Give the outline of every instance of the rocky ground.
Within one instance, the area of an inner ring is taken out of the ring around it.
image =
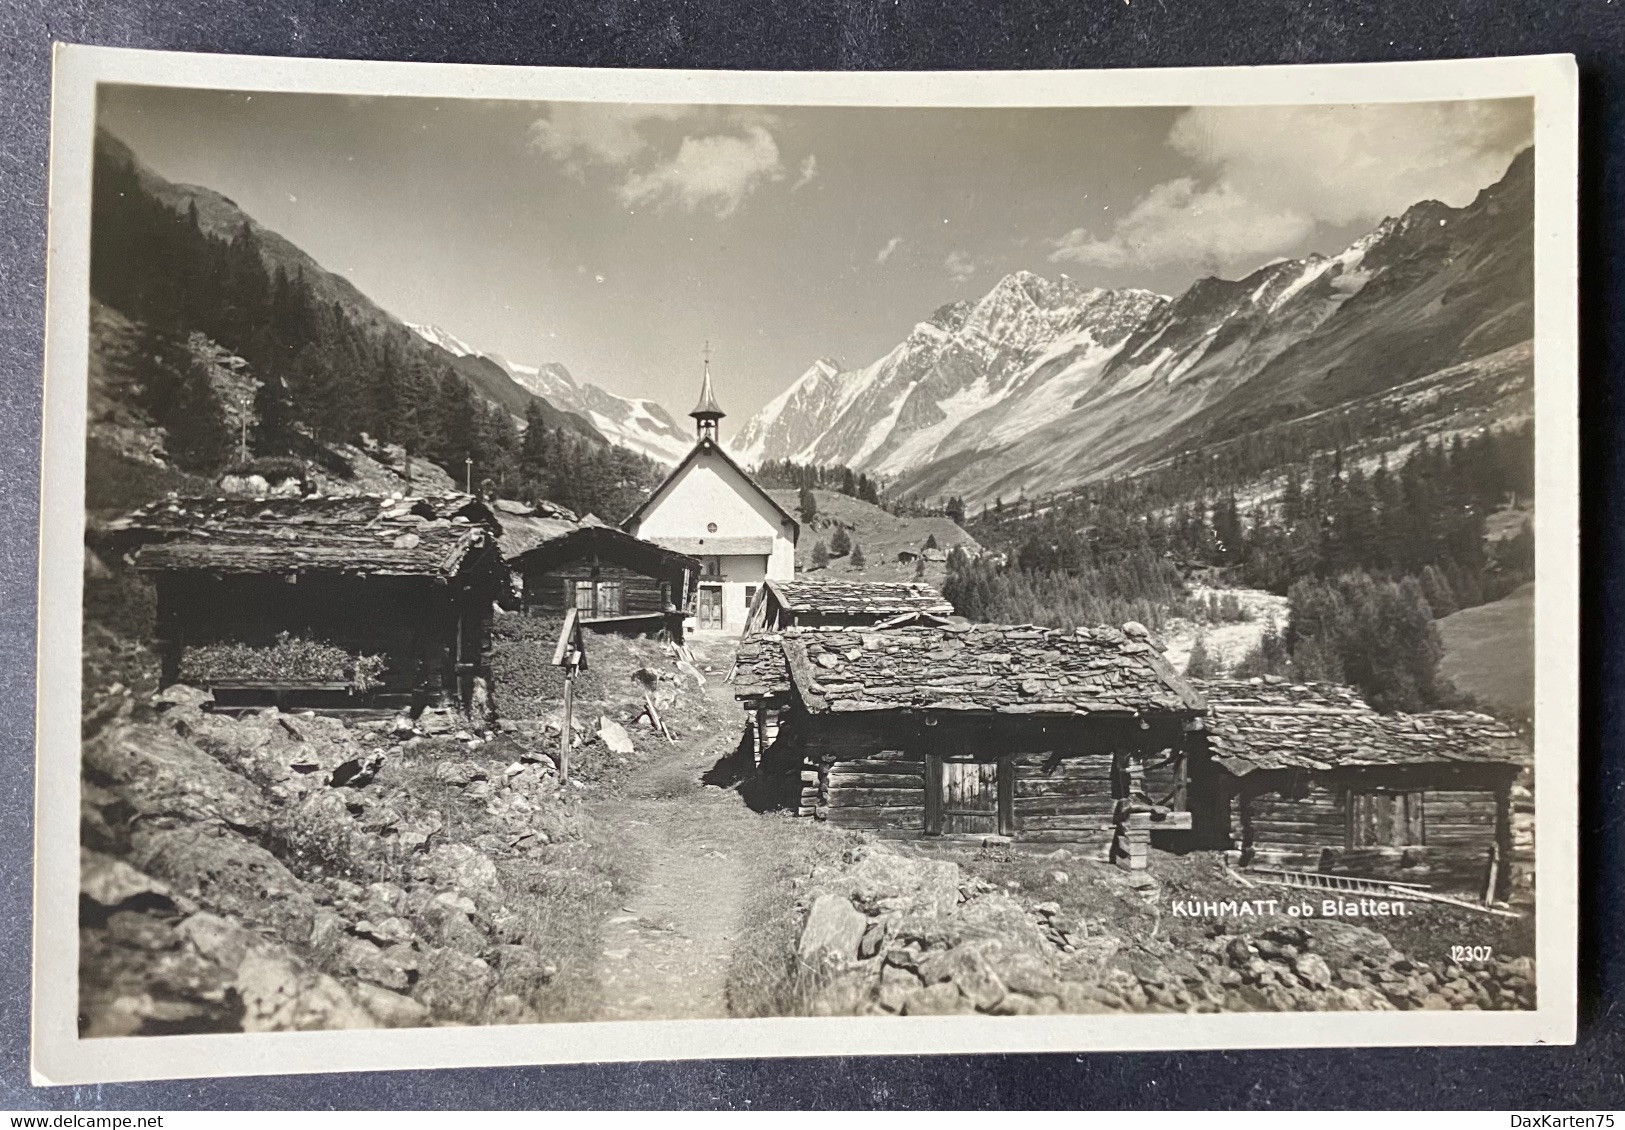
[[[815,871],[804,883],[801,900],[806,913],[797,948],[812,1010],[816,1014],[936,1014],[977,1012],[1001,1015],[1057,1013],[1484,1009],[1533,1008],[1535,989],[1533,963],[1527,956],[1475,961],[1419,960],[1397,950],[1381,932],[1341,919],[1292,920],[1284,916],[1208,919],[1192,930],[1165,934],[1159,930],[1168,900],[1162,881],[1150,873],[1129,874],[1090,860],[1051,856],[1053,882],[1090,887],[1093,906],[1138,907],[1138,912],[1092,917],[1054,902],[1023,899],[1019,880],[1001,885],[950,860],[922,857],[896,846],[874,842],[852,852],[844,863]]]
[[[615,690],[580,702],[570,786],[561,786],[554,756],[560,744],[558,717],[513,721],[480,732],[449,711],[357,722],[267,710],[235,718],[209,711],[208,695],[179,685],[151,698],[117,680],[87,701],[82,797],[81,1027],[85,1035],[512,1022],[593,1018],[602,1011],[599,930],[637,885],[619,870],[621,829],[597,824],[585,801],[608,792],[657,746],[647,731],[635,745],[627,731],[650,686],[677,730],[686,714],[677,661],[651,643],[619,677],[600,671],[597,685]],[[139,659],[97,647],[103,684]]]

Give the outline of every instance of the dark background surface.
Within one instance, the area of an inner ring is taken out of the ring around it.
[[[606,1107],[1471,1107],[1525,1110],[1625,1107],[1625,918],[1621,887],[1622,769],[1619,758],[1621,585],[1613,570],[1625,537],[1615,513],[1621,478],[1619,405],[1625,352],[1625,0],[1209,0],[1058,0],[991,5],[962,0],[651,2],[497,3],[490,0],[264,0],[254,5],[204,0],[0,0],[0,457],[0,1108],[123,1109]],[[1559,52],[1576,54],[1581,72],[1583,617],[1581,1010],[1577,1047],[759,1060],[250,1078],[34,1089],[28,1075],[36,535],[50,50],[52,40],[158,49],[502,64],[785,69],[987,69],[1181,66],[1399,60]]]

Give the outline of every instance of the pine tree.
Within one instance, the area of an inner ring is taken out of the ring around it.
[[[850,567],[855,570],[862,570],[866,565],[866,558],[860,545],[854,545],[851,550],[850,563]]]
[[[813,547],[811,555],[811,566],[815,569],[824,569],[829,565],[830,556],[828,548],[822,540],[818,540]]]
[[[818,514],[818,508],[816,498],[810,486],[803,484],[800,489],[798,501],[798,512],[801,522],[807,525],[812,525]]]
[[[829,549],[831,556],[837,557],[846,555],[852,551],[852,542],[849,534],[845,526],[837,525],[830,541]]]
[[[1194,641],[1185,672],[1186,677],[1193,679],[1209,679],[1218,674],[1206,647],[1205,636],[1199,635]]]

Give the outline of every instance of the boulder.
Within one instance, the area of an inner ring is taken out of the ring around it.
[[[950,862],[914,858],[879,845],[868,845],[863,855],[844,877],[843,886],[858,905],[873,910],[907,910],[945,917],[953,912],[959,901],[960,874],[957,866]]]
[[[430,851],[422,868],[437,887],[446,890],[474,893],[499,894],[501,889],[499,873],[495,864],[490,858],[472,847],[462,843],[445,843],[437,846]]]
[[[174,912],[177,908],[177,898],[167,886],[124,862],[87,849],[81,849],[81,905],[88,903],[99,909],[92,916],[99,918],[119,909],[149,909]],[[86,919],[86,912],[82,909],[81,920]]]
[[[308,1030],[325,1030],[372,1027],[376,1022],[334,978],[304,968],[292,958],[261,951],[250,951],[237,971],[236,988],[242,1004],[242,1030],[249,1032]]]
[[[406,1028],[423,1026],[427,1021],[429,1011],[425,1006],[412,998],[366,982],[358,982],[352,992],[353,998],[382,1026],[388,1028]]]
[[[629,755],[637,752],[634,745],[623,725],[603,715],[599,720],[598,737],[607,750],[618,755]]]
[[[921,987],[910,992],[903,999],[900,1010],[905,1015],[945,1015],[967,1011],[969,1006],[962,998],[958,988],[952,981],[945,981],[935,984]]]
[[[311,937],[317,904],[304,885],[271,852],[224,828],[206,824],[169,827],[145,824],[132,832],[131,864],[166,883],[171,889],[197,901],[204,908],[252,927],[260,927],[288,945],[303,945]]]
[[[815,965],[829,957],[844,961],[856,959],[859,945],[868,927],[867,918],[855,909],[847,898],[834,894],[824,894],[813,900],[798,946],[798,955],[804,963]]]
[[[1330,988],[1333,980],[1332,970],[1324,958],[1314,953],[1298,954],[1292,961],[1292,968],[1302,982],[1311,989],[1322,990]]]
[[[437,1020],[468,1024],[479,1023],[495,976],[485,960],[445,948],[433,948],[423,955],[420,966],[420,976],[412,995],[428,1008]]]
[[[407,990],[417,978],[418,960],[409,946],[397,945],[383,947],[359,938],[350,938],[342,945],[339,956],[342,966],[357,978],[394,990]]]
[[[451,734],[462,728],[464,720],[457,712],[446,708],[431,708],[423,711],[416,720],[416,729],[429,736],[438,736]]]
[[[152,700],[154,707],[160,712],[166,712],[175,707],[188,707],[200,709],[205,705],[213,701],[212,693],[183,684],[175,683],[153,695]]]
[[[168,728],[147,724],[109,726],[83,746],[83,765],[113,785],[139,817],[177,817],[197,824],[212,823],[250,831],[261,831],[267,823],[267,810],[259,789]]]

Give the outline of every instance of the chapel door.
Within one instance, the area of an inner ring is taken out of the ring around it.
[[[697,606],[696,615],[697,627],[701,630],[723,630],[723,613],[722,590],[720,586],[706,585],[700,587],[697,594]]]
[[[1421,846],[1425,844],[1423,805],[1423,795],[1419,792],[1350,792],[1348,800],[1348,827],[1347,846],[1352,848]]]
[[[943,758],[940,763],[939,798],[940,830],[942,834],[996,834],[1000,831],[999,808],[999,763],[995,761],[979,761]]]

